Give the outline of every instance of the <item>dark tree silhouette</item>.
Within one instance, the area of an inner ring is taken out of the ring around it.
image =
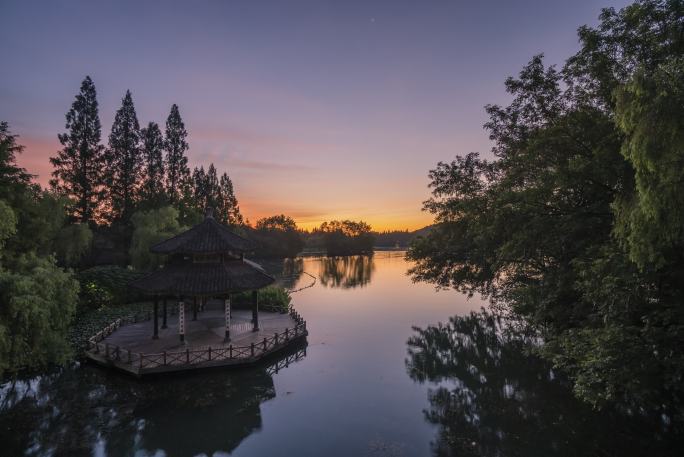
[[[244,221],[239,208],[238,201],[234,193],[233,184],[227,173],[223,173],[219,181],[219,190],[218,199],[216,207],[218,220],[222,223],[229,225],[242,225]]]
[[[185,154],[189,147],[186,140],[187,136],[187,131],[179,113],[178,106],[174,104],[167,119],[164,145],[166,152],[165,162],[166,172],[166,191],[170,202],[176,204],[180,202],[185,193],[184,187],[190,183],[190,171],[188,167],[188,160]]]
[[[116,220],[128,221],[139,196],[139,184],[142,178],[143,166],[143,157],[140,145],[140,129],[130,91],[127,91],[123,99],[121,108],[116,112],[115,118],[109,138],[109,145],[104,154],[105,195],[108,206],[107,219]]]
[[[260,246],[257,252],[260,256],[271,257],[294,257],[304,248],[304,241],[301,233],[297,228],[295,221],[290,217],[283,214],[260,219],[257,221],[253,236]]]
[[[7,122],[0,122],[0,199],[7,199],[14,190],[17,185],[24,187],[30,183],[31,175],[23,168],[17,166],[16,161],[16,155],[22,152],[23,146],[18,144],[16,140],[18,136],[11,133]]]
[[[71,202],[68,209],[72,217],[79,222],[91,222],[95,216],[100,200],[102,188],[102,179],[103,147],[100,143],[101,135],[101,126],[98,114],[98,106],[95,87],[91,79],[88,75],[82,83],[80,91],[66,116],[66,128],[68,132],[58,136],[59,140],[64,148],[49,160],[55,169],[52,173],[53,178],[50,182],[51,186],[58,192],[67,196]]]
[[[140,199],[153,207],[159,207],[165,202],[164,173],[165,172],[163,159],[164,141],[160,128],[155,122],[150,122],[146,128],[141,129],[142,148],[144,163],[144,175]]]

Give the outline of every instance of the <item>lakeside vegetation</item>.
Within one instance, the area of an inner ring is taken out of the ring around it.
[[[684,281],[684,210],[684,58],[684,12],[682,2],[643,0],[621,10],[603,9],[597,27],[579,27],[580,50],[559,69],[545,65],[541,55],[533,57],[516,78],[508,78],[505,86],[513,101],[507,106],[487,105],[490,120],[485,126],[493,142],[494,160],[484,160],[475,152],[438,165],[429,175],[433,195],[423,207],[436,217],[433,231],[413,243],[408,257],[417,263],[411,272],[414,279],[490,298],[495,308],[520,319],[542,338],[543,345],[531,348],[568,376],[575,394],[596,408],[620,402],[635,411],[655,411],[681,423],[684,397]]]
[[[201,220],[206,209],[211,208],[216,219],[241,235],[257,242],[256,257],[294,257],[307,246],[337,255],[372,252],[374,236],[368,224],[348,220],[326,222],[311,232],[300,231],[292,218],[282,214],[260,219],[252,226],[241,213],[233,184],[227,173],[220,174],[214,165],[196,167],[191,171],[188,165],[188,133],[177,105],[172,105],[163,130],[155,121],[140,127],[131,92],[126,92],[116,113],[107,144],[103,146],[95,83],[86,76],[66,117],[65,132],[57,136],[62,147],[50,161],[54,168],[48,189],[41,188],[28,171],[18,166],[16,160],[24,148],[5,121],[0,125],[0,375],[65,363],[78,350],[86,332],[104,319],[140,308],[143,297],[129,290],[128,282],[163,264],[164,258],[149,252],[150,246],[184,231]],[[263,303],[285,309],[291,301],[284,290],[269,289],[264,292]]]

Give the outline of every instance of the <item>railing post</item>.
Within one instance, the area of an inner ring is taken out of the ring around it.
[[[165,350],[163,353],[163,365],[167,365],[167,353]]]
[[[285,340],[288,341],[289,339],[289,330],[287,327],[285,330]]]
[[[265,353],[267,349],[267,338],[264,338],[263,341],[263,349]]]
[[[208,350],[208,361],[211,361],[211,357],[212,353],[211,347],[209,347]]]
[[[139,366],[141,370],[143,367],[143,353],[139,353]]]
[[[186,363],[189,364],[190,362],[190,353],[189,349],[186,349]]]
[[[251,343],[251,356],[254,357],[255,353],[255,344],[253,343]]]
[[[128,363],[131,364],[132,360],[131,350],[129,349],[127,349],[127,355]]]
[[[233,357],[233,348],[232,343],[229,347],[229,359],[232,359]]]
[[[277,332],[276,331],[274,338],[274,344],[277,345],[278,345],[278,338],[279,336]]]
[[[107,343],[105,343],[105,356],[108,360],[109,358],[109,344]]]

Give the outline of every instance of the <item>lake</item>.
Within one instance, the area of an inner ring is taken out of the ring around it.
[[[90,365],[76,365],[2,387],[0,401],[0,455],[113,456],[413,456],[673,455],[681,441],[668,427],[667,418],[645,418],[632,411],[596,411],[574,399],[564,380],[545,363],[523,351],[523,337],[504,336],[506,325],[493,317],[468,316],[487,304],[477,296],[470,299],[455,291],[437,291],[429,284],[414,284],[406,274],[409,267],[403,252],[386,251],[371,256],[313,257],[264,264],[294,290],[292,303],[307,321],[309,342],[253,368],[236,371],[222,369],[141,381]]]

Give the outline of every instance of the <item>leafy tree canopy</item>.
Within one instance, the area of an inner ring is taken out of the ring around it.
[[[684,373],[684,286],[684,240],[682,142],[684,112],[681,57],[684,46],[684,11],[680,1],[641,0],[619,11],[604,9],[597,28],[580,27],[581,49],[561,70],[544,66],[542,56],[535,56],[516,77],[505,81],[513,101],[506,107],[486,106],[490,121],[485,125],[494,143],[494,161],[484,160],[475,152],[438,165],[430,173],[432,196],[423,206],[436,217],[434,230],[413,242],[408,257],[417,263],[411,272],[414,279],[489,297],[495,306],[524,318],[544,337],[541,353],[570,376],[578,396],[598,406],[617,401],[664,412],[671,417],[680,416]]]
[[[171,237],[185,230],[179,223],[179,211],[171,206],[167,206],[156,210],[152,210],[136,212],[132,218],[132,223],[134,228],[130,252],[131,262],[134,267],[140,269],[149,269],[154,268],[160,265],[162,260],[159,256],[149,252],[149,248],[155,244]]]

